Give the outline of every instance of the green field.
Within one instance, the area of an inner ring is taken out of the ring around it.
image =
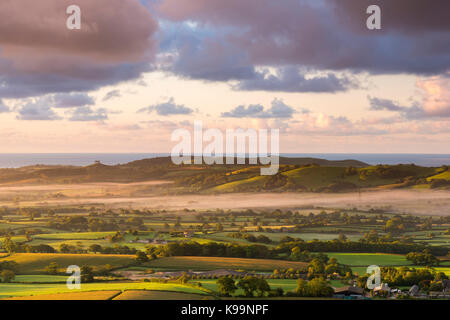
[[[43,273],[45,268],[52,262],[56,263],[64,270],[71,265],[76,265],[80,266],[87,265],[94,267],[103,267],[108,264],[113,267],[124,267],[135,263],[134,256],[128,255],[110,255],[88,254],[55,254],[33,253],[17,253],[2,259],[1,257],[0,261],[16,261],[19,265],[19,274],[39,274]]]
[[[433,180],[438,179],[450,180],[450,171],[447,170],[447,171],[440,173],[436,175],[432,176],[426,179],[429,181]]]
[[[294,238],[299,238],[303,240],[308,241],[316,239],[322,241],[338,239],[339,234],[327,233],[286,233],[280,232],[276,233],[266,232],[255,232],[251,235],[257,236],[261,234],[267,236],[272,240],[278,242],[282,237],[288,236]],[[346,234],[346,237],[351,241],[356,241],[358,240],[363,236],[356,234]]]
[[[16,297],[4,298],[2,299],[9,300],[110,300],[116,296],[121,294],[121,291],[87,291],[89,292],[64,293],[48,294],[28,296],[20,296]]]
[[[287,291],[292,291],[296,289],[297,285],[297,280],[295,279],[267,279],[267,281],[272,289],[281,288],[286,292]],[[200,282],[204,288],[217,292],[218,292],[218,289],[217,280],[210,279],[212,280],[207,279],[209,280],[193,280],[193,282]],[[242,295],[244,294],[243,290],[239,289],[235,292],[235,295]]]
[[[352,271],[355,273],[358,273],[359,276],[366,274],[367,268],[365,267],[352,267]],[[437,272],[442,272],[446,274],[448,276],[450,276],[450,268],[446,267],[434,267],[433,269]],[[407,267],[419,269],[424,269],[424,267],[422,266],[409,266]]]
[[[450,276],[450,267],[433,267],[433,269],[437,272],[442,272],[448,276]],[[424,269],[424,267],[420,266],[415,266],[415,268],[420,269]]]
[[[68,276],[52,275],[16,275],[14,281],[12,282],[29,283],[66,283]]]
[[[33,237],[39,239],[61,240],[89,240],[104,239],[107,235],[112,235],[116,232],[81,232],[79,233],[60,233],[44,234],[40,234]]]
[[[11,240],[15,242],[22,242],[26,241],[26,237],[24,236],[15,236],[11,237]],[[0,245],[2,245],[4,238],[0,238]]]
[[[270,286],[272,290],[278,288],[283,288],[284,292],[293,291],[297,288],[297,279],[267,279],[267,281]],[[200,282],[204,288],[217,292],[218,290],[217,280],[193,280],[193,282]],[[334,287],[342,287],[346,285],[339,280],[330,280],[330,285]],[[235,292],[235,296],[244,294],[243,290],[239,289]]]
[[[255,176],[257,177],[253,177],[236,181],[231,182],[217,186],[211,189],[211,191],[229,192],[233,192],[237,190],[242,190],[242,188],[261,185],[267,180],[267,177],[263,176]]]
[[[125,291],[112,299],[115,300],[209,300],[213,298],[204,294],[175,292],[157,291],[137,290],[129,290]]]
[[[325,253],[331,258],[336,258],[339,263],[345,264],[350,266],[354,266],[367,267],[371,265],[386,266],[402,266],[411,265],[411,262],[407,260],[404,255],[385,254],[373,253]]]

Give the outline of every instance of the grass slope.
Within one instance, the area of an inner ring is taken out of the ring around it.
[[[330,258],[332,257],[337,259],[339,263],[345,264],[351,266],[367,267],[371,265],[386,266],[402,266],[411,265],[410,261],[406,260],[405,256],[401,255],[392,254],[370,253],[326,253]]]
[[[93,291],[91,292],[64,293],[56,294],[52,294],[32,296],[19,297],[7,298],[4,300],[109,300],[122,292],[120,291]]]
[[[5,258],[0,259],[0,261],[16,261],[19,265],[19,274],[36,274],[43,273],[46,266],[53,262],[57,263],[60,267],[64,269],[71,265],[76,265],[80,266],[87,265],[95,267],[102,267],[109,263],[113,268],[130,265],[134,263],[134,256],[130,255],[109,255],[87,254],[55,254],[33,253],[17,253]]]
[[[159,291],[135,290],[128,290],[116,296],[113,300],[198,300],[213,299],[205,295],[203,295],[192,293],[171,292]]]
[[[138,282],[104,282],[100,283],[91,283],[81,284],[81,289],[68,289],[66,284],[26,284],[4,283],[0,283],[0,298],[16,297],[36,295],[46,295],[62,293],[76,293],[94,291],[113,291],[136,290],[149,290],[170,291],[192,293],[205,294],[204,290],[187,285],[168,283]]]

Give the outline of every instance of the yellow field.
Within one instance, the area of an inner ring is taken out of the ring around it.
[[[87,292],[112,291],[143,290],[162,291],[166,292],[168,291],[189,293],[204,294],[208,293],[203,288],[195,287],[187,284],[173,283],[147,282],[139,282],[135,281],[121,282],[113,281],[111,282],[101,282],[87,283],[81,284],[81,289],[69,289],[65,283],[39,284],[0,283],[0,298],[21,297],[25,297],[43,295],[50,295],[67,293],[73,294]]]
[[[187,256],[183,257],[166,257],[153,260],[146,265],[156,268],[182,269],[186,270],[189,269],[196,270],[227,269],[240,270],[238,269],[253,271],[264,271],[282,268],[283,269],[291,268],[298,269],[305,267],[308,263],[290,261],[266,259],[255,259],[235,258],[213,257],[200,257]]]
[[[426,179],[429,181],[433,180],[438,179],[450,180],[450,171],[447,170],[447,171],[441,173],[430,177]]]
[[[91,292],[87,292],[67,293],[55,294],[43,295],[20,297],[16,297],[5,299],[6,300],[108,300],[119,294],[122,291],[95,291]]]

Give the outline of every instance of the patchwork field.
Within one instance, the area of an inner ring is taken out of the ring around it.
[[[37,185],[0,186],[0,262],[13,261],[19,265],[0,265],[7,270],[0,282],[0,298],[70,300],[86,299],[113,300],[178,300],[219,299],[217,279],[232,270],[249,272],[266,279],[272,290],[279,288],[291,293],[297,286],[296,278],[325,277],[334,288],[348,284],[336,278],[348,276],[345,266],[331,266],[328,259],[310,262],[321,251],[331,251],[327,255],[362,275],[369,265],[390,266],[412,266],[405,256],[411,249],[421,251],[426,247],[443,261],[450,247],[450,191],[443,189],[431,192],[431,183],[427,184],[428,190],[392,189],[398,179],[382,177],[386,168],[375,167],[355,168],[287,165],[277,177],[252,177],[257,170],[233,170],[224,178],[219,176],[222,169],[197,168],[183,171],[169,170],[166,177],[174,183],[122,183],[115,181],[95,184],[63,183],[43,186]],[[89,282],[83,283],[80,291],[67,289],[65,270],[70,265],[85,266]],[[368,187],[360,192],[317,192],[312,189],[326,188],[337,181]],[[443,168],[420,168],[406,166],[395,169],[413,170],[416,176],[441,177]],[[382,253],[349,253],[360,250],[358,242],[362,240],[367,251],[390,252],[394,240],[402,244],[401,255]],[[305,192],[277,189],[279,181],[307,188]],[[450,258],[434,270],[450,274]],[[241,188],[254,188],[254,192],[236,193]],[[276,257],[276,259],[248,259],[247,257]],[[53,263],[59,265],[56,271],[48,267]],[[295,253],[297,246],[308,252]],[[244,294],[239,288],[233,298]],[[380,185],[389,189],[380,192]],[[349,252],[334,252],[346,248]],[[105,170],[103,177],[111,177]],[[354,282],[358,276],[350,276]],[[195,190],[187,193],[188,187]],[[186,179],[186,186],[180,183]]]

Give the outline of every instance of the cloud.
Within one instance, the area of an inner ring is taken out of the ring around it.
[[[112,90],[107,93],[103,99],[103,101],[107,101],[114,98],[118,98],[122,96],[121,95],[120,90]]]
[[[300,73],[298,68],[294,67],[284,67],[279,69],[276,75],[272,74],[267,70],[260,72],[258,72],[256,77],[249,79],[240,81],[234,88],[238,90],[244,90],[251,91],[258,90],[284,92],[314,92],[318,93],[323,92],[327,92],[332,93],[340,91],[346,91],[352,88],[357,88],[358,86],[355,81],[351,80],[347,77],[338,77],[332,73],[328,73],[322,76],[317,76],[306,78],[305,75]]]
[[[2,73],[1,62],[0,58],[0,83],[3,83],[0,87],[0,96],[7,98],[23,98],[44,95],[50,93],[62,93],[88,91],[92,91],[101,87],[119,83],[124,81],[133,80],[139,77],[145,71],[149,71],[150,67],[147,62],[132,64],[122,64],[106,68],[92,63],[79,64],[72,74],[63,75],[55,73],[35,74],[19,73],[15,72],[6,72]]]
[[[59,108],[70,108],[83,106],[94,105],[95,103],[93,98],[84,93],[60,93],[49,97],[49,101],[52,107]]]
[[[9,107],[5,105],[2,99],[0,99],[0,113],[3,113],[10,112],[10,111]]]
[[[161,27],[163,28],[161,43],[161,52],[159,62],[162,69],[176,74],[182,77],[193,79],[199,79],[211,81],[223,81],[252,78],[256,75],[254,66],[249,61],[247,54],[237,47],[227,42],[227,39],[219,32],[211,32],[206,28],[197,27],[193,28],[189,23],[182,23],[178,24],[165,22]]]
[[[376,98],[373,98],[369,96],[368,97],[370,104],[370,109],[380,111],[380,110],[395,111],[401,111],[407,109],[407,107],[400,106],[392,100]]]
[[[68,120],[71,121],[98,121],[107,120],[108,118],[108,114],[106,109],[102,108],[95,110],[89,107],[79,107],[75,109],[74,110],[71,116]]]
[[[211,61],[216,59],[215,55],[219,48],[235,59],[228,59],[228,70],[234,70],[238,67],[249,71],[248,77],[255,66],[269,66],[276,67],[293,65],[321,70],[364,72],[375,74],[407,73],[412,74],[441,74],[450,69],[450,25],[445,14],[450,11],[450,2],[446,0],[434,0],[432,6],[422,0],[376,1],[382,7],[382,31],[371,31],[366,28],[366,9],[374,1],[364,0],[340,0],[322,1],[282,0],[275,2],[271,0],[164,0],[153,6],[161,17],[175,23],[189,23],[198,26],[192,33],[198,32],[199,28],[207,28],[220,36],[220,43],[211,44],[210,36],[198,38],[193,51],[186,55],[186,46],[179,46],[176,64],[184,67],[173,70],[190,74],[210,80],[213,73],[215,79],[220,79],[219,70]],[[202,71],[195,75],[195,69],[189,70],[188,65],[194,54],[206,60],[202,65],[200,58],[195,66]],[[240,74],[233,72],[234,78]]]
[[[82,21],[81,30],[67,30],[66,25],[66,8],[74,2],[67,0],[21,0],[20,3],[16,1],[0,1],[0,80],[2,84],[0,91],[1,97],[18,98],[35,96],[50,93],[94,90],[102,86],[139,78],[142,72],[149,71],[157,48],[155,36],[158,26],[156,21],[138,0],[78,0],[77,5],[81,7]]]
[[[448,75],[440,77],[433,77],[426,79],[417,81],[416,86],[423,90],[423,98],[421,103],[415,102],[410,106],[402,106],[397,102],[387,99],[372,97],[368,96],[370,106],[370,110],[380,111],[381,110],[395,112],[399,113],[403,117],[407,119],[438,118],[450,118],[450,77]]]
[[[415,35],[419,35],[425,32],[440,32],[450,30],[450,22],[448,18],[448,13],[450,9],[450,5],[448,1],[444,0],[437,0],[430,2],[419,0],[398,0],[394,1],[388,0],[378,0],[375,2],[371,0],[334,0],[339,2],[340,6],[336,6],[336,12],[341,17],[341,21],[352,27],[355,31],[364,32],[371,32],[366,29],[361,27],[362,22],[364,23],[367,16],[365,12],[367,7],[372,4],[376,4],[380,6],[382,13],[382,24],[391,30],[398,32]],[[358,18],[356,19],[345,19],[346,16]]]
[[[374,97],[368,97],[370,105],[370,110],[379,111],[383,110],[387,111],[398,112],[403,117],[410,119],[418,119],[423,118],[428,116],[424,109],[416,103],[411,106],[402,106],[398,104],[398,103],[388,99],[382,99]]]
[[[229,112],[225,112],[220,116],[227,118],[288,118],[292,118],[293,114],[296,112],[295,109],[287,105],[280,99],[275,98],[272,102],[270,109],[264,110],[263,106],[258,104],[254,105],[250,105],[247,107],[241,105],[233,109]],[[302,113],[307,113],[307,110],[303,110]]]
[[[122,125],[115,125],[108,127],[108,130],[112,130],[127,131],[135,131],[140,130],[143,128],[137,124],[124,124]]]
[[[256,104],[258,105],[250,105],[246,107],[242,105],[238,106],[231,111],[222,113],[222,117],[233,117],[237,118],[254,117],[258,117],[258,116],[263,114],[264,107],[262,105]]]
[[[417,81],[416,86],[423,90],[425,94],[423,105],[425,112],[431,116],[440,117],[450,117],[450,73],[445,76],[439,77],[433,77],[428,79],[422,80]]]
[[[38,98],[26,99],[21,102],[16,110],[18,114],[17,118],[21,120],[56,120],[63,119],[52,109],[54,108],[58,109],[85,108],[95,104],[94,99],[85,93],[59,93],[57,94],[53,94],[42,96]]]
[[[188,115],[192,113],[193,113],[193,109],[190,108],[183,105],[179,105],[175,104],[174,99],[173,97],[166,102],[154,105],[138,110],[139,113],[145,112],[150,113],[156,111],[157,114],[162,116],[179,115]]]
[[[58,94],[48,95],[37,98],[30,98],[21,100],[14,110],[17,112],[17,119],[22,120],[63,120],[64,118],[54,111],[57,109],[69,109],[65,113],[71,115],[66,120],[73,121],[91,121],[108,120],[108,111],[103,108],[93,110],[91,106],[95,104],[93,98],[84,93],[75,93],[67,94],[63,94]]]
[[[42,100],[36,100],[34,101],[28,101],[18,108],[17,111],[18,113],[16,117],[19,120],[32,120],[36,121],[49,120],[58,120],[62,119],[50,106],[42,103]]]

